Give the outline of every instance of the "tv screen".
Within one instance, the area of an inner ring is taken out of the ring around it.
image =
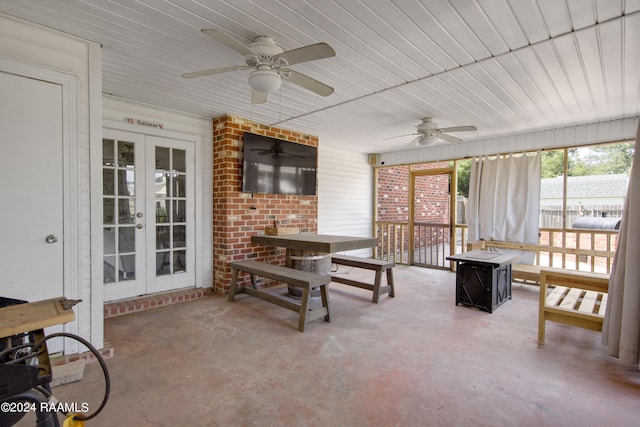
[[[246,132],[244,135],[242,191],[254,193],[304,195],[316,195],[317,148],[310,146]]]

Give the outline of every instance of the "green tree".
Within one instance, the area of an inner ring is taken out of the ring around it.
[[[564,159],[564,154],[562,150],[556,150],[552,151],[543,151],[541,154],[541,178],[554,178],[563,174],[564,172],[564,165],[563,167]]]
[[[458,196],[468,197],[469,189],[470,171],[472,159],[466,159],[458,161],[457,166],[458,192]]]
[[[582,176],[616,174],[629,174],[634,155],[635,143],[631,142],[629,143],[616,143],[597,146],[576,148],[568,149],[568,153],[567,176]],[[555,150],[553,151],[544,151],[542,155],[541,178],[552,178],[563,174],[563,150]]]
[[[624,143],[622,144],[609,144],[600,146],[590,147],[582,157],[584,164],[588,170],[588,175],[624,174],[629,174],[633,159],[635,143]]]
[[[574,148],[568,150],[567,171],[567,176],[585,176],[592,175],[590,170],[590,166],[584,161],[584,157],[585,150],[590,150],[587,148],[582,148],[580,149]]]

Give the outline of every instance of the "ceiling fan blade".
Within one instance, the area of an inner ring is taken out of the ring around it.
[[[455,127],[441,128],[440,130],[443,132],[451,132],[470,131],[474,131],[478,129],[474,126],[457,126]]]
[[[457,143],[463,140],[454,136],[442,133],[438,135],[438,138],[444,141],[451,143]]]
[[[416,146],[417,146],[419,141],[422,136],[423,135],[420,135],[415,138],[409,143],[408,142],[407,147]]]
[[[213,38],[223,44],[235,50],[243,55],[256,55],[256,53],[248,47],[234,39],[225,33],[219,30],[213,29],[203,29],[202,32],[207,35]]]
[[[309,90],[319,95],[324,96],[328,96],[335,92],[333,88],[301,73],[297,72],[293,70],[285,69],[286,73],[290,73],[286,80],[290,81],[290,82]]]
[[[181,75],[184,78],[192,78],[199,77],[227,72],[247,69],[252,67],[246,66],[227,66],[229,67],[224,67],[212,69],[208,69],[195,72],[186,73]]]
[[[267,100],[267,93],[265,92],[261,92],[253,90],[252,93],[251,103],[254,104],[258,104],[265,103]]]
[[[389,140],[404,137],[408,136],[421,135],[418,133],[410,133],[412,134],[408,134],[400,135],[388,138],[384,138],[383,140]]]
[[[291,50],[279,54],[278,57],[285,59],[288,63],[290,65],[331,57],[336,55],[335,51],[326,43],[319,43]]]

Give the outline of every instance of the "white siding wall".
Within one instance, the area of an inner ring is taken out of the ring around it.
[[[65,260],[65,264],[72,266],[71,271],[65,271],[65,281],[70,281],[75,289],[69,291],[84,301],[75,308],[76,314],[77,333],[99,347],[103,346],[103,308],[101,303],[96,303],[91,287],[91,186],[90,164],[91,148],[94,141],[99,140],[99,135],[94,135],[95,123],[100,123],[100,98],[94,95],[101,93],[100,56],[100,48],[97,44],[76,38],[0,14],[0,57],[67,74],[74,77],[77,83],[75,104],[77,113],[74,121],[76,125],[71,133],[72,145],[75,149],[65,160],[73,170],[67,172],[75,177],[73,196],[69,196],[68,208],[78,218],[75,230],[65,230],[65,244],[73,245],[71,252],[78,259]]]
[[[328,234],[372,237],[372,228],[373,170],[369,164],[367,155],[329,148],[323,148],[321,140],[319,145],[318,198],[318,233]],[[366,249],[357,251],[351,251],[352,255],[371,256],[372,250]]]
[[[384,166],[458,159],[468,157],[528,151],[534,151],[546,148],[553,148],[592,144],[604,142],[635,139],[638,118],[628,118],[613,121],[526,133],[516,135],[465,142],[457,144],[445,144],[430,148],[413,149],[379,154],[377,166]]]
[[[160,136],[196,142],[196,216],[199,220],[196,224],[196,235],[198,239],[196,243],[196,287],[211,287],[213,283],[213,271],[212,202],[213,151],[212,136],[212,119],[203,117],[195,116],[141,104],[109,96],[103,96],[103,119],[104,127],[151,135]],[[163,129],[158,129],[132,124],[125,123],[125,117],[145,120],[150,122],[163,124]],[[96,223],[101,220],[97,216]],[[98,286],[97,281],[93,286]]]

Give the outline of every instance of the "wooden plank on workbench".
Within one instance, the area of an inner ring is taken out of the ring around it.
[[[70,308],[65,310],[62,305],[62,301],[67,299],[63,297],[56,298],[29,303],[21,304],[0,308],[0,337],[5,337],[27,332],[38,330],[47,327],[69,322],[75,319],[74,311]]]

